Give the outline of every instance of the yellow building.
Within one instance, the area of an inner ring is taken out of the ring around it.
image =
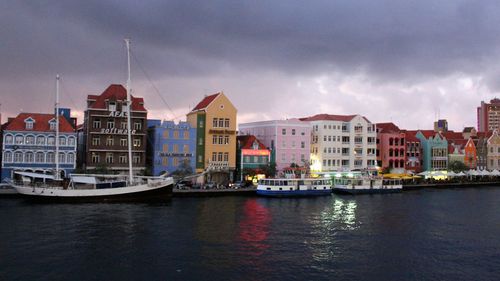
[[[236,138],[237,110],[225,95],[221,92],[213,95],[207,96],[195,106],[193,110],[187,114],[187,121],[192,126],[197,128],[196,153],[196,171],[199,173],[205,171],[209,172],[207,180],[221,184],[225,184],[233,181],[233,175],[236,164]]]

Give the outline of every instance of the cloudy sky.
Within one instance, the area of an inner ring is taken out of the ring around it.
[[[500,2],[492,0],[472,1],[399,0],[251,1],[166,1],[107,1],[97,0],[75,1],[15,1],[5,0],[0,3],[0,99],[3,120],[20,112],[51,112],[54,103],[55,75],[61,73],[61,105],[72,109],[80,118],[88,94],[100,94],[109,84],[126,83],[126,53],[123,38],[130,37],[132,41],[132,80],[134,95],[144,97],[151,118],[182,120],[189,110],[206,95],[223,91],[238,109],[238,121],[243,122],[308,116],[320,113],[339,114],[362,114],[373,122],[393,122],[405,129],[429,129],[437,117],[448,119],[451,129],[460,130],[465,126],[476,126],[476,108],[482,100],[488,101],[500,94]]]

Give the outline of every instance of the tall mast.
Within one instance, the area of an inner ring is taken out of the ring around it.
[[[131,82],[130,59],[130,39],[126,38],[125,41],[127,49],[127,64],[128,76],[126,84],[127,100],[127,122],[128,152],[129,174],[129,179],[131,185],[133,182],[132,159],[132,148],[131,125],[131,97],[130,93],[131,89]]]
[[[60,179],[59,166],[59,83],[60,77],[58,73],[56,76],[56,94],[55,111],[56,131],[55,148],[56,146],[55,164],[56,168],[55,169],[55,180],[59,180]]]

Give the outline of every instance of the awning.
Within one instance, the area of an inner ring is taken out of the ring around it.
[[[72,176],[71,179],[74,183],[95,184],[97,183],[97,182],[95,177],[85,176]]]
[[[15,171],[14,173],[19,175],[33,178],[50,179],[54,179],[54,176],[49,174],[42,174],[38,173],[28,172]]]

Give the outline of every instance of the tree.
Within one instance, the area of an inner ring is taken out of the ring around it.
[[[276,173],[276,164],[275,162],[271,162],[266,165],[261,165],[260,168],[266,176],[267,177],[275,177]]]
[[[459,161],[452,161],[454,162],[450,162],[448,166],[448,169],[451,170],[456,173],[468,170],[468,167],[463,162]]]

